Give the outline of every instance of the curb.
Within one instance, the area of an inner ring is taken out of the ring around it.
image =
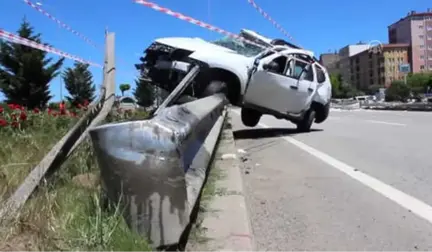
[[[214,196],[210,203],[211,212],[206,213],[203,221],[201,225],[205,230],[205,237],[209,240],[204,244],[198,245],[198,248],[194,246],[194,250],[211,251],[255,251],[254,241],[249,217],[246,202],[241,171],[241,163],[236,153],[232,129],[224,125],[216,156],[214,160],[214,167],[222,170],[223,176],[220,180],[216,182],[216,187],[226,192]],[[227,113],[228,125],[231,111]]]

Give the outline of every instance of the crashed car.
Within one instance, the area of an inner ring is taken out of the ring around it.
[[[241,108],[241,119],[245,126],[253,127],[258,124],[262,115],[268,114],[280,119],[286,119],[297,125],[297,129],[304,132],[309,131],[313,123],[322,123],[328,118],[331,94],[331,85],[329,76],[326,69],[317,61],[312,52],[303,49],[280,39],[271,40],[253,31],[242,29],[239,35],[248,41],[254,41],[249,43],[237,39],[225,38],[211,42],[198,38],[176,37],[160,38],[154,41],[146,50],[142,65],[136,66],[147,74],[146,78],[159,87],[171,92],[194,65],[200,65],[199,73],[185,92],[189,95],[200,98],[217,93],[224,93],[230,103]]]

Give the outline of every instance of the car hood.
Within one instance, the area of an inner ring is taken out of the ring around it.
[[[224,47],[211,43],[199,38],[177,37],[170,37],[168,38],[161,38],[156,40],[156,42],[160,43],[177,48],[192,51],[210,50],[214,51],[216,50],[222,52],[235,53],[234,51]]]

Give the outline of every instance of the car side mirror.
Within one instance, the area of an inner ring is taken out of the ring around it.
[[[276,62],[271,62],[263,64],[263,66],[262,66],[264,70],[269,71],[278,71],[276,70],[280,67],[279,66]]]

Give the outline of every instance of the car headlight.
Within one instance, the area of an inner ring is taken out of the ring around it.
[[[168,53],[170,53],[177,49],[176,48],[168,45],[167,45],[156,42],[153,43],[145,50],[160,51]]]

